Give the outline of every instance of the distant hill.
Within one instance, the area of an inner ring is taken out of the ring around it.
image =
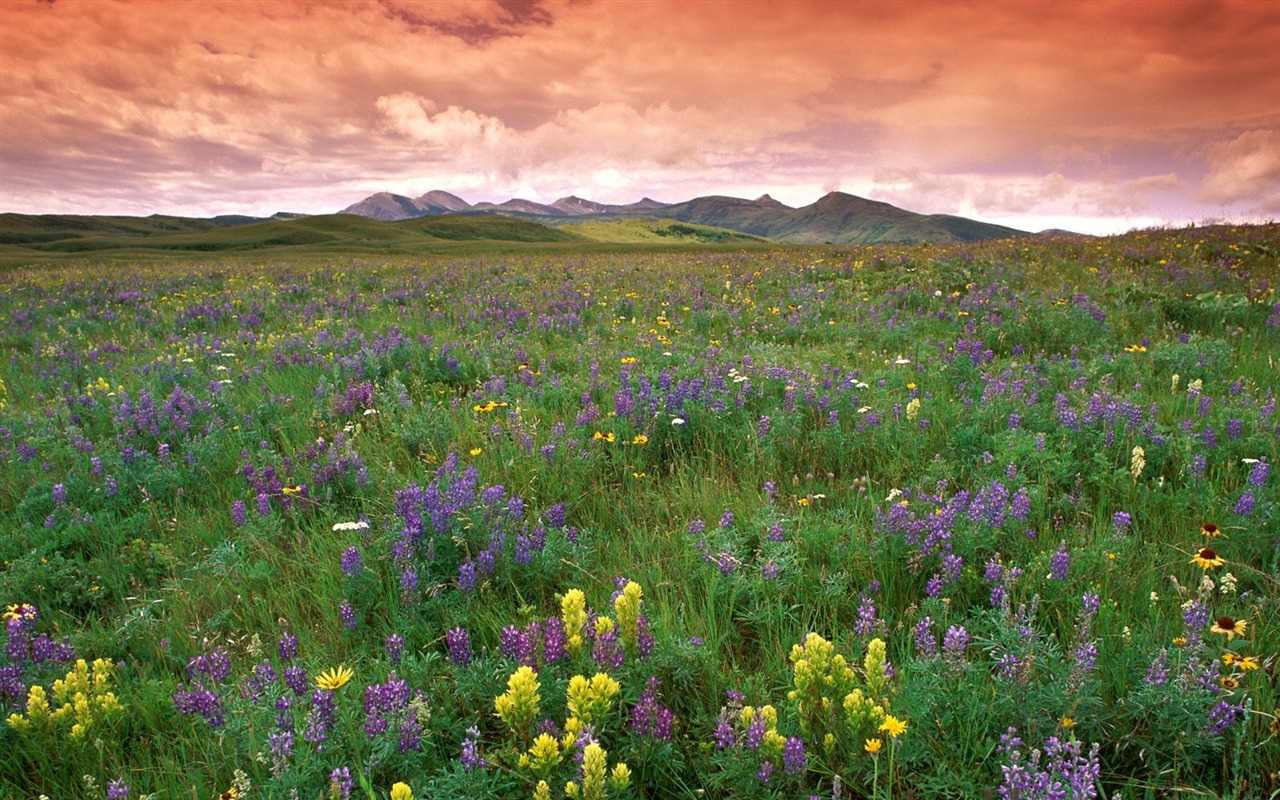
[[[432,215],[469,211],[473,207],[464,200],[447,192],[436,190],[427,193],[416,199],[386,192],[380,192],[346,208],[338,213],[362,216],[385,221],[394,221]]]
[[[647,198],[629,205],[603,204],[571,196],[546,204],[516,198],[502,203],[480,203],[470,206],[457,197],[444,192],[430,192],[417,200],[381,192],[344,209],[343,213],[388,220],[444,214],[484,212],[517,216],[556,224],[559,219],[589,217],[612,221],[640,217],[665,218],[797,244],[850,244],[960,242],[1028,235],[1023,231],[952,215],[922,215],[881,202],[833,191],[808,206],[792,208],[765,194],[754,200],[721,196],[700,197],[678,204],[664,204]],[[450,198],[453,209],[426,199],[437,194]]]
[[[673,244],[734,244],[749,245],[769,244],[770,240],[733,230],[651,217],[602,218],[593,216],[581,215],[576,217],[558,220],[553,223],[559,228],[599,242],[624,243]]]
[[[230,252],[282,247],[329,251],[412,252],[451,242],[566,243],[587,241],[584,237],[532,221],[497,215],[441,215],[388,222],[351,214],[261,220],[240,224],[220,224],[210,220],[167,217],[79,217],[0,214],[0,243],[35,253],[83,253],[131,250],[209,252]]]

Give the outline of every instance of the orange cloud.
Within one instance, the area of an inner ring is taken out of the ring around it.
[[[171,3],[61,0],[52,3],[0,3],[3,91],[0,95],[2,210],[208,213],[335,210],[373,191],[447,188],[486,200],[527,188],[549,197],[591,191],[604,201],[629,201],[646,192],[674,201],[698,194],[770,191],[791,202],[809,202],[827,185],[930,206],[918,210],[1095,217],[1181,219],[1219,215],[1223,205],[1256,215],[1276,207],[1280,11],[1265,1],[1167,4],[1020,2],[973,6],[954,3],[706,2],[377,2]]]

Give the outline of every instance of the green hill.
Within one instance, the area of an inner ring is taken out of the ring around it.
[[[208,252],[229,252],[283,247],[310,250],[342,250],[403,252],[455,242],[563,243],[584,241],[582,237],[527,220],[495,215],[432,217],[386,223],[360,216],[340,214],[262,221],[229,225],[207,220],[166,217],[131,218],[117,217],[41,216],[0,214],[0,245],[8,245],[7,249],[51,253],[82,253],[129,250]]]
[[[684,243],[695,244],[754,244],[769,243],[767,239],[749,234],[717,227],[643,217],[639,218],[619,218],[607,219],[575,217],[554,223],[560,228],[599,242],[670,244]]]

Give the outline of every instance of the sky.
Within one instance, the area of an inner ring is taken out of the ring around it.
[[[764,194],[799,207],[837,189],[923,213],[951,213],[1034,231],[1054,227],[1093,233],[1221,220],[1280,220],[1280,3],[1275,0],[1203,2],[807,2],[803,0],[454,0],[443,2],[0,0],[0,212],[210,216],[218,214],[333,213],[379,190],[414,196],[442,188],[473,202],[523,198],[545,202],[569,195],[622,204],[647,196],[670,203],[710,194],[752,198]]]

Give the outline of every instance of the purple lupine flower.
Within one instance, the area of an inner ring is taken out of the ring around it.
[[[637,620],[637,655],[640,660],[647,660],[651,654],[656,641],[650,630],[650,624],[647,616],[641,615]]]
[[[1248,480],[1250,486],[1257,488],[1264,486],[1268,476],[1269,470],[1269,466],[1268,462],[1260,460],[1252,466]]]
[[[336,768],[329,774],[330,784],[330,791],[331,797],[336,795],[337,800],[350,800],[351,791],[354,785],[354,781],[349,768],[345,766],[344,767]]]
[[[503,655],[514,660],[523,665],[533,666],[530,662],[534,655],[535,643],[530,635],[513,624],[503,627],[500,634],[501,644],[501,650]]]
[[[1228,420],[1227,427],[1228,438],[1232,440],[1236,440],[1240,438],[1243,432],[1243,421],[1237,418],[1232,418]]]
[[[733,526],[734,520],[734,513],[730,510],[726,509],[719,521],[718,526],[722,529],[727,529]]]
[[[285,669],[283,679],[286,685],[295,695],[300,697],[307,692],[307,677],[304,669],[296,666],[292,666]]]
[[[727,710],[722,709],[718,717],[717,726],[713,734],[713,739],[718,750],[727,749],[736,745],[737,741],[737,736],[731,721],[730,715]]]
[[[733,575],[736,570],[737,562],[729,551],[719,551],[712,559],[723,577]]]
[[[1241,706],[1232,704],[1227,701],[1221,701],[1209,712],[1206,724],[1203,729],[1206,736],[1213,738],[1220,736],[1237,721],[1243,710]]]
[[[107,497],[116,497],[118,490],[117,483],[115,477],[109,474],[104,481],[104,491]]]
[[[459,566],[459,590],[465,594],[468,594],[474,590],[476,582],[476,564],[470,561],[467,561]]]
[[[1026,487],[1021,487],[1014,495],[1010,502],[1009,515],[1020,522],[1025,521],[1030,512],[1031,508],[1030,496]]]
[[[311,707],[308,713],[306,722],[307,726],[303,733],[303,738],[312,744],[317,753],[323,751],[325,742],[335,717],[336,707],[332,692],[321,689],[316,689],[311,698]]]
[[[1113,514],[1112,523],[1113,521],[1113,533],[1118,538],[1124,536],[1128,531],[1132,523],[1132,518],[1130,514],[1124,511],[1118,511]]]
[[[1246,490],[1241,494],[1234,507],[1233,513],[1239,516],[1251,516],[1254,510],[1255,503],[1255,499],[1252,491]]]
[[[943,643],[943,656],[946,661],[954,666],[962,665],[965,661],[965,650],[969,641],[969,635],[963,626],[955,625],[949,627],[944,636]]]
[[[1091,641],[1084,641],[1077,646],[1074,652],[1074,656],[1076,660],[1075,668],[1078,673],[1085,675],[1093,671],[1098,655],[1098,650],[1096,644]]]
[[[402,657],[405,640],[401,635],[394,633],[385,638],[384,643],[384,650],[390,662],[394,664],[398,664]]]
[[[288,730],[292,731],[294,727],[294,719],[292,711],[293,705],[293,697],[288,694],[282,694],[277,700],[274,706],[276,711],[276,727],[282,730]]]
[[[264,660],[253,667],[250,674],[246,675],[241,686],[241,696],[256,703],[265,695],[269,686],[277,682],[278,676],[269,660]]]
[[[257,513],[263,517],[269,516],[271,512],[270,505],[270,497],[264,492],[259,492],[256,499],[257,505]]]
[[[917,658],[930,658],[937,654],[937,641],[932,629],[933,622],[930,616],[926,616],[917,623],[914,630],[914,639],[916,647]]]
[[[343,575],[349,578],[353,578],[359,575],[363,567],[363,561],[362,556],[358,548],[354,546],[349,546],[342,555],[340,563],[340,568]]]
[[[688,534],[691,536],[699,535],[705,531],[705,522],[700,518],[696,518],[689,523],[688,530]]]
[[[221,696],[205,686],[198,684],[193,684],[190,689],[180,684],[179,691],[172,696],[176,710],[185,716],[200,715],[211,728],[219,728],[225,723],[225,713]]]
[[[55,506],[60,507],[66,504],[66,490],[64,484],[59,483],[54,485],[52,489],[52,498]]]
[[[187,668],[188,680],[215,683],[226,680],[231,674],[231,664],[227,653],[224,649],[218,648],[206,654],[199,655],[189,659]]]
[[[1064,582],[1068,579],[1070,560],[1070,555],[1065,543],[1065,541],[1060,541],[1059,547],[1052,557],[1050,563],[1050,577],[1055,580]]]
[[[775,769],[775,764],[771,761],[766,759],[762,761],[758,770],[755,776],[763,783],[768,784]]]
[[[1194,455],[1192,459],[1190,471],[1193,478],[1203,478],[1205,474],[1207,465],[1207,458],[1203,455]]]
[[[670,710],[662,705],[658,693],[661,681],[655,676],[651,676],[646,683],[646,687],[632,711],[630,727],[633,733],[665,741],[671,741],[674,716]]]
[[[771,418],[766,415],[760,417],[756,430],[757,438],[762,439],[767,438],[771,430]]]
[[[766,724],[763,714],[756,713],[747,727],[744,740],[744,743],[747,748],[753,750],[758,750],[762,743],[764,735],[767,731]]]
[[[345,628],[350,631],[355,630],[358,625],[358,621],[356,611],[354,607],[348,600],[344,599],[340,604],[339,609],[339,614]]]
[[[876,607],[874,601],[869,597],[864,597],[861,602],[858,609],[858,619],[854,622],[855,633],[859,636],[867,636],[877,627],[876,612]]]
[[[468,631],[460,627],[455,627],[446,633],[446,642],[451,660],[459,666],[468,666],[472,660],[472,654]]]
[[[602,671],[611,671],[620,668],[624,662],[625,656],[621,645],[618,641],[616,628],[597,635],[592,648],[592,659]]]
[[[772,561],[770,561],[763,565],[761,572],[762,578],[767,581],[770,581],[778,579],[781,569],[779,565]],[[872,613],[874,616],[874,608]]]
[[[375,738],[387,731],[392,721],[402,718],[409,702],[410,694],[408,683],[398,677],[394,671],[389,675],[385,684],[372,684],[366,687],[363,702],[366,718],[364,729],[369,738]]]
[[[232,502],[231,511],[233,522],[237,527],[244,527],[247,523],[247,513],[245,501],[239,499]]]
[[[465,771],[487,767],[487,763],[480,753],[479,746],[480,730],[473,725],[466,730],[466,736],[462,742],[461,753],[461,762]]]
[[[543,659],[546,664],[555,663],[567,659],[568,655],[567,648],[567,638],[562,620],[556,616],[547,619],[542,626],[543,632]],[[641,640],[641,649],[643,649],[643,640]]]
[[[412,715],[403,720],[399,728],[397,744],[400,754],[420,751],[422,727],[420,722]]]
[[[1147,685],[1158,686],[1163,686],[1168,680],[1170,672],[1167,666],[1167,662],[1168,654],[1167,649],[1162,648],[1150,664],[1144,682]]]
[[[278,653],[281,660],[290,661],[298,656],[299,643],[297,637],[288,631],[284,631],[281,635],[278,644]]]
[[[416,571],[412,568],[407,568],[401,573],[400,584],[402,597],[407,601],[411,601],[418,584],[418,576]]]
[[[797,775],[804,771],[807,761],[803,741],[796,737],[789,737],[786,742],[783,755],[784,767],[784,775]]]
[[[108,781],[106,800],[129,800],[130,796],[132,790],[125,782],[123,777]]]
[[[1011,653],[1005,653],[997,660],[996,665],[997,671],[1001,678],[1008,680],[1013,680],[1017,678],[1021,665],[1021,660],[1015,655]]]
[[[288,759],[293,756],[294,748],[294,734],[290,731],[277,731],[270,734],[268,738],[270,753],[273,758],[272,773],[277,778],[287,769]]]
[[[776,522],[768,528],[768,540],[776,543],[784,541],[784,530],[781,522]]]

